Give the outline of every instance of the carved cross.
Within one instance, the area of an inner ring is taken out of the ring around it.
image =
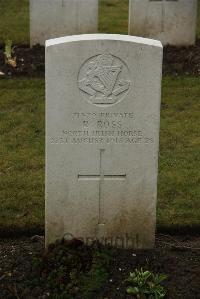
[[[99,181],[98,196],[99,205],[99,209],[98,224],[100,225],[105,224],[104,219],[104,214],[102,194],[102,190],[104,181],[121,181],[126,179],[126,174],[105,174],[103,168],[102,162],[103,158],[103,154],[105,151],[105,149],[100,149],[99,162],[99,174],[78,174],[78,180],[87,181]]]

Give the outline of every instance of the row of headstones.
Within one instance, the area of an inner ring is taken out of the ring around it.
[[[153,38],[160,40],[163,44],[182,45],[191,45],[195,43],[196,29],[197,0],[129,0],[129,34],[132,35]],[[70,35],[88,33],[98,33],[98,0],[30,0],[30,35],[31,45],[38,44],[44,44],[47,39]]]

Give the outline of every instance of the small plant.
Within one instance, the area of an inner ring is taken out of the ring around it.
[[[160,299],[165,297],[166,293],[165,289],[164,288],[161,284],[167,277],[166,275],[153,274],[153,273],[149,271],[145,271],[144,272],[142,268],[140,270],[136,269],[134,272],[130,273],[130,275],[128,279],[125,280],[130,284],[127,289],[127,293],[134,296],[138,299]]]
[[[13,54],[12,42],[11,40],[7,40],[5,44],[5,52],[4,50],[5,59],[6,63],[10,65],[15,68],[17,66],[16,61],[16,57],[13,57],[12,52]]]
[[[27,284],[31,287],[40,286],[47,289],[51,294],[51,299],[71,299],[76,298],[87,299],[91,299],[95,298],[95,293],[99,291],[107,280],[108,276],[111,259],[110,252],[99,243],[94,243],[90,246],[85,245],[81,240],[75,239],[70,240],[70,241],[62,239],[57,241],[55,244],[51,244],[43,256],[35,256],[33,262],[33,271]]]

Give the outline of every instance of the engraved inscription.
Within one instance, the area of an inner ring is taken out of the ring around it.
[[[127,94],[130,87],[130,77],[128,68],[126,64],[119,58],[112,55],[108,53],[104,53],[93,57],[86,61],[82,66],[79,73],[78,78],[78,86],[80,90],[89,102],[92,104],[103,107],[115,104],[123,99]]]
[[[134,248],[139,248],[139,240],[140,238],[138,233],[137,233],[133,235],[129,235],[128,233],[124,233],[126,234],[120,236],[120,235],[116,237],[109,236],[107,237],[104,236],[99,238],[97,237],[88,237],[90,236],[84,237],[77,237],[78,240],[82,240],[86,245],[91,246],[94,242],[98,241],[102,244],[104,245],[115,246],[119,248],[125,248],[123,249]],[[71,233],[65,233],[63,237],[66,240],[71,240],[75,238]]]
[[[50,143],[53,144],[153,144],[154,142],[153,138],[145,136],[145,135],[142,131],[138,130],[132,131],[81,131],[71,131],[63,130],[62,134],[67,134],[63,137],[64,136],[58,137],[51,137],[50,139]]]
[[[136,126],[135,121],[136,117],[133,112],[91,112],[73,112],[72,115],[72,128],[63,128],[61,132],[55,136],[51,136],[50,141],[51,144],[99,144],[103,145],[112,144],[129,144],[136,145],[145,144],[149,145],[155,143],[152,137],[146,134],[144,128],[142,129]]]

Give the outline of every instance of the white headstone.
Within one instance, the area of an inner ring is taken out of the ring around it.
[[[157,170],[158,159],[161,86],[162,47],[160,42],[141,38],[119,35],[93,34],[67,37],[46,41],[46,245],[65,235],[83,239],[87,243],[96,239],[103,243],[125,247],[146,248],[154,246],[154,240],[156,217]]]
[[[151,38],[155,38],[161,41],[164,45],[168,44],[175,45],[191,45],[195,43],[196,33],[197,0],[129,0],[129,34],[132,35],[147,37]]]
[[[45,40],[59,37],[69,35],[87,33],[98,33],[98,0],[30,0],[30,42],[31,46],[38,44],[45,45]]]

